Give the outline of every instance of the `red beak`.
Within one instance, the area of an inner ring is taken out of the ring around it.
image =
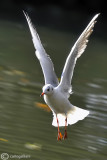
[[[40,96],[43,96],[45,93],[43,91]]]

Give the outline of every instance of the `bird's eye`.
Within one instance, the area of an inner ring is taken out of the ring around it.
[[[50,91],[49,87],[47,90],[48,91]]]

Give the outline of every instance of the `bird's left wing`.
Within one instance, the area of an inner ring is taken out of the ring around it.
[[[74,69],[77,59],[78,58],[79,58],[84,51],[87,45],[89,36],[90,36],[93,30],[94,24],[95,26],[96,20],[95,22],[96,18],[100,15],[98,14],[96,14],[85,29],[80,36],[72,48],[69,55],[68,56],[66,60],[64,68],[62,74],[60,83],[58,87],[68,96],[66,97],[69,97],[69,93],[72,92],[71,83],[72,78]]]
[[[55,87],[59,84],[58,79],[55,73],[53,64],[49,56],[49,54],[48,56],[41,42],[38,34],[32,23],[30,18],[29,18],[28,14],[24,12],[24,14],[26,18],[31,34],[34,46],[36,50],[35,52],[37,57],[40,62],[43,72],[45,81],[45,84],[51,84]]]

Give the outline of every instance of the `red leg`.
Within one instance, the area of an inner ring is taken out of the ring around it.
[[[65,126],[64,139],[68,138],[67,137],[67,118],[66,116],[65,122]]]
[[[57,116],[58,115],[56,115],[58,127],[58,135],[57,140],[59,140],[57,141],[62,140],[63,137],[59,129],[59,122]]]

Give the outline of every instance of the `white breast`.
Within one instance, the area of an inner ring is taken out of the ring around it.
[[[56,91],[51,95],[44,95],[44,99],[46,103],[51,109],[53,111],[56,113],[66,113],[71,109],[71,105],[68,99],[66,99],[60,92],[56,92]]]

